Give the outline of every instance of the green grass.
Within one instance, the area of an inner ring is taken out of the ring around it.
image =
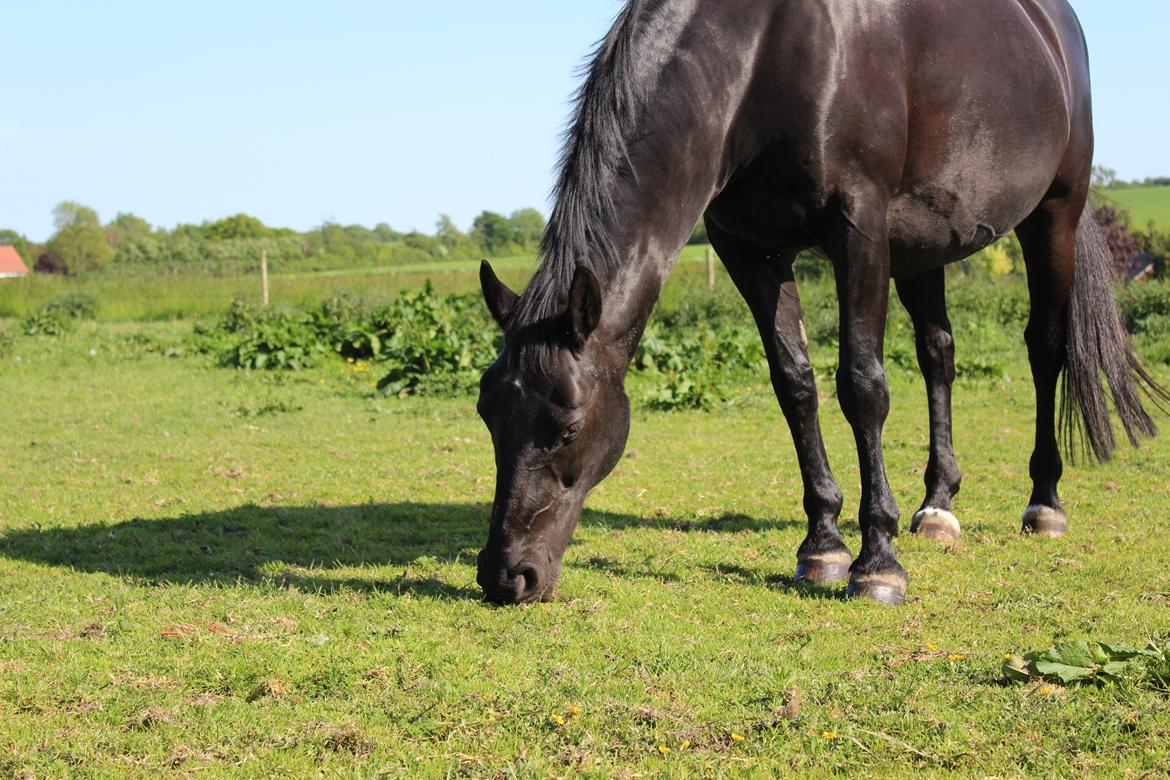
[[[473,576],[493,489],[492,446],[469,400],[376,400],[363,394],[369,379],[335,363],[315,372],[278,376],[226,370],[145,353],[128,336],[182,333],[187,323],[96,323],[55,341],[16,336],[0,357],[0,676],[0,775],[152,777],[173,772],[242,777],[277,775],[504,776],[1163,776],[1170,772],[1167,699],[1131,681],[1099,688],[1003,684],[999,670],[1003,654],[1041,648],[1065,638],[1141,642],[1168,627],[1165,540],[1170,529],[1170,440],[1161,439],[1104,467],[1069,468],[1062,488],[1073,529],[1061,542],[1020,538],[1017,527],[1027,496],[1033,404],[1021,345],[1008,354],[1010,380],[959,383],[955,405],[957,451],[965,476],[956,510],[966,532],[954,548],[901,536],[898,555],[912,577],[910,604],[889,610],[792,585],[794,554],[803,534],[800,482],[790,439],[763,377],[732,405],[711,413],[655,414],[637,410],[626,458],[590,501],[571,547],[557,602],[514,610],[481,604]],[[919,502],[927,439],[924,392],[912,372],[895,371],[886,444],[889,475],[906,519]],[[858,550],[856,456],[828,383],[822,382],[824,432],[847,498],[844,538]]]
[[[1150,222],[1154,222],[1162,230],[1170,229],[1170,187],[1133,187],[1106,191],[1107,199],[1130,214],[1133,225],[1144,230]]]
[[[0,279],[0,317],[26,317],[57,296],[79,291],[90,292],[98,298],[100,319],[116,321],[148,321],[219,315],[237,295],[260,300],[260,276],[213,276],[201,274],[160,275],[125,275],[112,271],[78,277],[67,277],[33,274],[21,279]],[[349,292],[368,297],[385,297],[405,288],[416,288],[429,278],[439,292],[464,292],[478,288],[478,261],[439,261],[371,269],[350,269],[270,276],[270,298],[275,305],[307,306],[335,293]],[[535,267],[535,257],[509,257],[491,261],[503,280],[517,289],[523,286]],[[698,272],[706,251],[706,246],[687,246],[680,257],[679,266]]]

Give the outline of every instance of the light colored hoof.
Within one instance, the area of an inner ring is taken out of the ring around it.
[[[902,605],[905,601],[908,579],[904,573],[882,573],[858,575],[850,579],[847,594],[849,598],[865,599],[889,606],[895,606]]]
[[[795,575],[795,581],[821,585],[844,581],[848,579],[852,556],[848,551],[839,550],[831,552],[810,555],[798,560]]]
[[[1049,538],[1059,538],[1064,536],[1067,532],[1068,517],[1063,510],[1040,505],[1031,505],[1025,510],[1022,520],[1022,534],[1033,535]]]
[[[958,520],[950,511],[928,507],[921,510],[914,515],[910,527],[911,533],[930,539],[949,542],[957,541],[961,533],[961,528]]]

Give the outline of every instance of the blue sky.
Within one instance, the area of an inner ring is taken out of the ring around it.
[[[42,241],[51,233],[51,208],[69,198],[96,208],[103,220],[127,210],[165,227],[247,211],[274,225],[305,229],[328,220],[431,230],[441,211],[464,227],[483,208],[506,213],[530,205],[544,210],[577,66],[621,6],[616,0],[455,0],[312,3],[305,2],[99,3],[0,0],[5,32],[0,133],[0,224]],[[1074,0],[1089,35],[1094,65],[1099,160],[1129,178],[1170,174],[1170,102],[1165,97],[1170,79],[1170,4],[1162,0]]]

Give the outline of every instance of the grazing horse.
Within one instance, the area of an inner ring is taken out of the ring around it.
[[[487,306],[505,332],[502,355],[483,375],[477,408],[493,435],[497,480],[487,543],[478,560],[478,582],[492,602],[521,603],[550,598],[587,492],[608,474],[622,455],[630,424],[624,376],[671,266],[703,214],[711,241],[752,313],[764,342],[774,389],[793,436],[803,481],[808,533],[797,555],[797,578],[817,584],[848,578],[848,594],[890,604],[903,602],[908,580],[893,547],[899,513],[885,475],[881,437],[890,404],[882,353],[890,278],[912,318],[929,399],[930,451],[925,500],[911,528],[926,535],[953,539],[960,531],[950,505],[961,484],[951,442],[952,337],[945,306],[943,268],[1015,230],[1025,255],[1032,306],[1026,337],[1036,392],[1036,434],[1030,468],[1033,490],[1022,520],[1025,532],[1056,536],[1067,526],[1056,488],[1063,469],[1057,439],[1056,383],[1064,373],[1060,424],[1071,437],[1080,429],[1094,455],[1108,459],[1114,447],[1103,377],[1129,440],[1155,433],[1138,390],[1167,398],[1136,361],[1111,294],[1109,255],[1086,208],[1093,147],[1088,60],[1080,24],[1065,0],[630,0],[593,56],[567,134],[539,269],[520,297],[503,285],[485,262],[480,277]],[[855,560],[836,528],[843,499],[825,454],[792,263],[798,251],[818,246],[833,265],[841,315],[838,396],[859,451],[861,549]]]

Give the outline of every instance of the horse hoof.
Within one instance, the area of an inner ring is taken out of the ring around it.
[[[1038,505],[1031,505],[1025,510],[1022,521],[1022,534],[1033,535],[1049,538],[1060,538],[1066,534],[1068,519],[1066,513],[1061,509]]]
[[[822,585],[845,581],[849,575],[849,570],[852,560],[852,555],[846,550],[837,550],[829,552],[808,555],[803,557],[799,557],[795,573],[795,581],[818,585]]]
[[[901,572],[864,574],[851,577],[847,592],[848,598],[865,599],[889,606],[895,606],[902,605],[905,600],[908,582],[907,576]]]
[[[950,511],[928,507],[915,514],[912,520],[910,529],[912,533],[927,538],[947,542],[957,541],[961,533],[961,528],[958,520]]]

